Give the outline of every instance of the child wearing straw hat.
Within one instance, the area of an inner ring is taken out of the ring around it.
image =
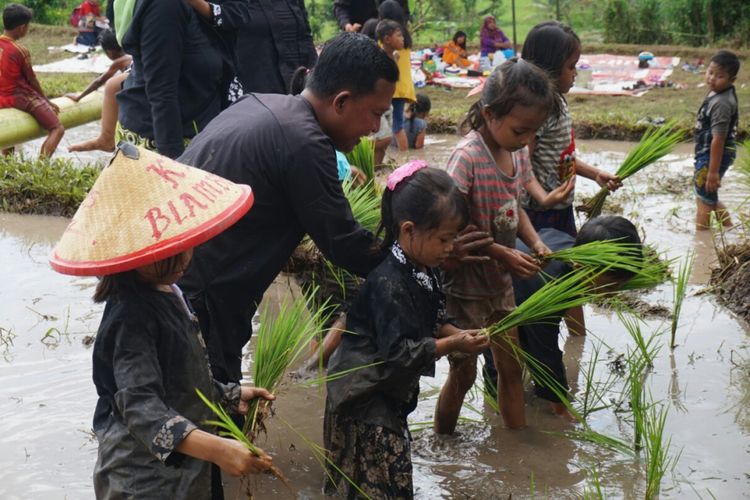
[[[196,318],[175,283],[189,264],[193,248],[231,226],[248,211],[254,200],[250,188],[175,162],[152,152],[125,143],[102,173],[78,210],[49,259],[54,270],[70,275],[100,276],[93,300],[106,303],[93,351],[93,379],[99,396],[92,425],[98,441],[98,455],[93,478],[97,498],[221,498],[221,484],[217,466],[232,476],[263,472],[272,466],[271,458],[260,450],[256,456],[237,441],[219,437],[206,430],[203,423],[213,415],[197,396],[196,389],[239,413],[247,413],[249,400],[259,397],[274,399],[265,389],[242,387],[237,383],[223,384],[214,381]]]

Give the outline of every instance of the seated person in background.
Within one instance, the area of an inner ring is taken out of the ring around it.
[[[442,57],[444,62],[449,65],[454,65],[463,68],[468,68],[471,64],[467,57],[468,55],[466,48],[466,33],[462,31],[457,31],[449,42],[445,45]]]
[[[79,94],[66,94],[67,97],[76,102],[105,84],[104,100],[102,108],[101,129],[98,137],[84,142],[75,144],[69,147],[70,152],[98,150],[110,152],[114,150],[115,144],[114,138],[118,112],[118,107],[116,99],[116,95],[121,89],[132,61],[132,57],[124,52],[118,43],[113,30],[104,30],[99,37],[99,41],[107,56],[112,62],[108,70],[95,79]]]
[[[498,28],[494,16],[486,16],[480,32],[480,44],[481,56],[490,56],[499,51],[503,54],[506,59],[512,58],[515,54],[512,43],[500,28]]]
[[[33,13],[31,9],[22,5],[10,3],[3,10],[3,20],[4,30],[0,40],[0,108],[15,108],[31,114],[43,129],[49,132],[41,147],[40,158],[51,157],[63,136],[64,128],[57,116],[59,108],[46,97],[33,70],[29,50],[17,42],[28,33]],[[6,154],[12,153],[13,147],[2,151]]]
[[[426,130],[427,126],[426,119],[431,109],[431,100],[427,95],[421,94],[416,94],[416,102],[411,104],[407,110],[405,116],[404,130],[406,132],[409,149],[420,149],[424,147],[424,142],[426,134]]]

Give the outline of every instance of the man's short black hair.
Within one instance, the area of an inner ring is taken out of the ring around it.
[[[6,6],[3,10],[3,24],[5,30],[12,30],[22,25],[30,23],[33,17],[33,10],[23,5],[12,3]]]
[[[728,72],[731,77],[736,77],[740,67],[740,63],[737,55],[730,51],[721,49],[711,57],[710,62],[715,64]]]
[[[98,40],[103,50],[108,51],[115,51],[122,52],[123,50],[117,41],[114,31],[107,29],[101,32],[98,38]]]
[[[376,37],[378,41],[382,43],[386,36],[390,36],[394,34],[397,30],[401,30],[401,25],[395,21],[387,19],[385,19],[377,23],[375,31]]]
[[[343,90],[348,90],[355,95],[368,94],[374,92],[376,83],[380,78],[392,83],[398,82],[399,72],[396,63],[379,47],[375,41],[364,35],[357,33],[348,33],[344,32],[337,35],[326,43],[314,68],[307,78],[306,87],[315,95],[322,98],[329,97]]]

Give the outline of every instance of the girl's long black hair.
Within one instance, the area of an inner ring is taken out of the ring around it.
[[[526,61],[513,58],[496,68],[485,82],[481,99],[474,103],[469,110],[465,119],[459,128],[463,134],[470,130],[478,130],[485,125],[485,120],[481,113],[483,108],[488,108],[494,117],[499,118],[509,114],[516,105],[551,110],[556,99],[553,85],[546,73],[536,66]]]
[[[460,30],[453,35],[452,41],[458,45],[464,50],[466,50],[467,36],[465,32]],[[464,39],[463,43],[459,44],[457,40],[461,37],[465,38]]]
[[[536,25],[528,34],[522,49],[522,58],[526,61],[533,63],[548,73],[556,89],[557,98],[552,113],[556,117],[560,115],[564,98],[557,87],[564,64],[576,51],[580,51],[581,47],[580,39],[571,27],[556,21],[548,21]]]
[[[377,233],[383,237],[381,249],[388,249],[398,239],[400,224],[407,220],[413,222],[416,228],[427,231],[439,228],[442,221],[460,217],[460,229],[468,223],[469,215],[465,198],[458,189],[449,174],[439,169],[427,167],[418,171],[398,184],[393,191],[386,189],[383,194],[381,209],[381,223]]]

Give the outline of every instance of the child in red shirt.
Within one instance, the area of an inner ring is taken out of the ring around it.
[[[31,114],[43,128],[49,132],[40,152],[40,158],[49,157],[54,153],[64,133],[64,128],[58,118],[59,108],[46,97],[40,86],[32,67],[29,50],[16,42],[27,34],[33,13],[28,7],[16,4],[9,4],[3,10],[4,31],[0,38],[0,109],[13,107]],[[11,148],[5,152],[12,152]]]

